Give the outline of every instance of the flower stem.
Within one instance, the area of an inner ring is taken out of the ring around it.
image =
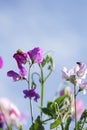
[[[30,108],[31,116],[32,126],[33,124],[33,114],[32,103],[31,98],[30,100]]]
[[[77,118],[76,107],[76,86],[74,84],[74,99],[75,111],[75,130],[77,130],[76,126],[77,122]]]
[[[44,95],[44,78],[42,66],[40,64],[41,74],[41,107],[43,107],[43,103]],[[40,116],[41,114],[41,120],[42,118],[42,110],[41,112]]]
[[[48,121],[54,119],[51,117],[47,119],[42,121],[42,123],[46,123]]]
[[[33,124],[33,114],[32,101],[30,97],[29,101],[30,99],[30,110],[31,116],[32,126]],[[30,82],[30,70],[32,66],[32,63],[29,67],[28,76],[28,89],[31,89]]]

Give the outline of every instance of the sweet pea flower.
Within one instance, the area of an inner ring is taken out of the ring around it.
[[[81,62],[77,62],[76,64],[72,69],[68,70],[67,69],[65,66],[62,71],[62,76],[65,80],[69,81],[75,85],[75,86],[79,86],[79,85],[83,80],[84,79],[86,78],[87,72],[87,68],[85,63]]]
[[[36,90],[36,86],[35,88],[28,90],[23,90],[23,93],[26,95],[23,97],[27,98],[31,98],[30,99],[34,97],[34,99],[37,103],[37,99],[41,98],[40,97],[39,94],[34,90]]]
[[[16,52],[13,56],[13,59],[14,57],[17,62],[19,67],[19,64],[26,64],[27,60],[29,59],[29,55],[26,53],[20,50],[17,50],[17,54]]]
[[[79,84],[79,88],[82,90],[87,90],[87,82],[82,82]]]
[[[0,57],[0,70],[3,66],[3,60],[1,56]]]
[[[82,100],[80,99],[76,99],[76,108],[77,118],[78,120],[81,116],[84,110],[84,106]],[[72,104],[71,111],[72,115],[72,119],[76,118],[75,117],[75,106],[73,102]]]
[[[23,68],[23,64],[26,64],[27,60],[28,62],[29,57],[30,56],[26,53],[20,50],[18,50],[17,53],[16,52],[13,56],[17,62],[18,67],[20,71],[21,75],[25,76],[27,72],[25,68],[24,66]]]
[[[43,59],[43,53],[42,48],[41,50],[38,46],[37,48],[35,48],[32,50],[28,51],[29,56],[33,64],[34,63],[38,63],[38,64],[42,63]]]
[[[0,119],[2,119],[2,123],[6,123],[7,121],[7,124],[18,127],[21,125],[22,125],[21,119],[22,121],[22,115],[18,109],[9,99],[5,98],[1,98],[0,101],[0,109],[1,117],[0,115],[1,118]]]
[[[75,65],[74,70],[78,77],[83,78],[81,79],[85,79],[85,78],[87,74],[87,68],[85,63],[81,62],[77,62],[76,67]]]
[[[12,77],[13,81],[17,81],[22,79],[26,79],[26,77],[24,75],[16,73],[15,71],[11,70],[7,72],[7,76]]]
[[[70,79],[71,76],[74,75],[74,70],[72,69],[68,71],[66,67],[64,67],[62,71],[62,77],[67,80]]]

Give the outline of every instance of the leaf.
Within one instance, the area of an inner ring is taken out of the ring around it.
[[[44,128],[40,119],[40,117],[39,115],[33,124],[30,128],[29,130],[44,130]]]
[[[59,105],[63,102],[66,97],[68,97],[68,95],[65,95],[61,96],[53,101],[55,102]]]
[[[47,115],[49,116],[53,116],[52,112],[51,111],[49,108],[41,108],[42,112]]]
[[[54,122],[50,124],[50,129],[53,129],[59,126],[61,122],[61,119],[59,117],[58,119],[54,121]]]

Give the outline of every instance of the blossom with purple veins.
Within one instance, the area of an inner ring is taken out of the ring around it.
[[[39,64],[42,63],[43,59],[43,53],[42,48],[41,50],[38,46],[37,48],[35,48],[32,50],[28,51],[29,56],[33,64],[34,62],[35,64],[35,62]]]
[[[65,66],[62,71],[62,76],[64,79],[69,81],[75,85],[78,86],[82,83],[83,79],[85,79],[87,74],[87,68],[85,63],[81,62],[77,62],[76,64],[72,69],[68,70],[67,69]]]
[[[79,88],[83,90],[87,90],[87,82],[82,82],[79,84]]]
[[[87,68],[85,63],[81,62],[77,62],[77,64],[74,68],[74,70],[78,77],[83,78],[81,79],[85,79],[85,78],[87,74]]]
[[[28,90],[23,90],[24,95],[25,93],[24,97],[26,98],[30,98],[30,99],[34,97],[34,99],[37,103],[37,99],[41,98],[40,97],[39,94],[34,90],[36,90],[36,86],[35,88]]]
[[[65,66],[62,71],[62,77],[67,80],[68,78],[69,80],[71,76],[74,75],[74,70],[73,69],[67,70],[67,68]]]

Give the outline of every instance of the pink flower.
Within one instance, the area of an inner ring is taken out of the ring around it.
[[[82,82],[79,84],[79,88],[83,90],[87,90],[87,82]]]
[[[76,99],[76,108],[77,118],[78,120],[81,116],[84,110],[84,106],[82,100],[80,99]],[[72,116],[73,120],[75,117],[75,107],[74,103],[73,103],[71,108]]]
[[[65,80],[69,81],[75,85],[75,86],[79,86],[83,81],[84,78],[85,80],[87,73],[87,68],[85,63],[81,62],[77,62],[76,64],[72,69],[68,70],[67,69],[65,66],[62,71],[62,76]]]
[[[0,70],[3,66],[3,60],[1,56],[0,57]]]
[[[0,113],[4,114],[3,115],[3,119],[5,123],[5,120],[8,124],[18,127],[21,125],[22,125],[21,119],[22,117],[22,115],[18,109],[11,101],[6,98],[1,98],[0,101]]]
[[[70,79],[71,76],[74,75],[74,70],[73,69],[69,70],[68,71],[66,67],[64,67],[62,71],[62,77],[67,80]]]
[[[38,46],[37,48],[35,48],[32,50],[28,51],[29,56],[33,64],[34,62],[35,64],[35,62],[39,64],[42,63],[43,59],[43,53],[42,48],[41,50]]]
[[[85,78],[87,74],[87,68],[85,63],[81,62],[77,62],[77,64],[74,68],[74,70],[77,76],[83,79],[85,79]]]

